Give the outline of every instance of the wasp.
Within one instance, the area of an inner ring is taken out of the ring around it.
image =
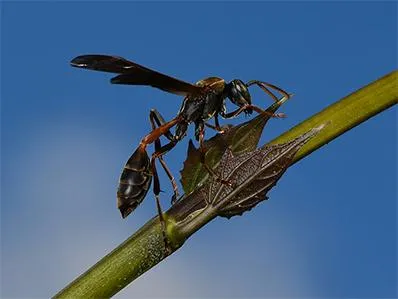
[[[285,97],[290,98],[289,94],[275,85],[257,80],[252,80],[246,83],[238,79],[227,82],[223,79],[218,77],[209,77],[199,81],[194,85],[169,76],[117,56],[101,55],[83,55],[75,58],[70,63],[74,67],[118,74],[110,80],[112,84],[140,85],[151,86],[170,93],[185,96],[176,117],[169,121],[165,121],[161,114],[155,109],[151,110],[149,115],[152,131],[142,139],[137,148],[127,161],[121,174],[117,193],[118,207],[123,218],[127,217],[144,199],[150,187],[153,177],[154,183],[153,190],[156,199],[159,215],[162,216],[159,202],[160,184],[156,168],[155,161],[158,160],[165,171],[171,182],[174,192],[172,203],[178,198],[178,188],[173,176],[163,159],[163,155],[169,151],[186,135],[188,127],[192,122],[195,126],[195,137],[198,142],[201,155],[201,161],[210,174],[215,175],[213,171],[205,162],[206,149],[203,145],[205,130],[205,125],[221,133],[224,132],[219,123],[219,116],[227,119],[235,117],[242,113],[251,114],[254,110],[258,113],[266,113],[265,111],[252,103],[251,96],[248,90],[248,86],[257,85],[275,101],[279,101],[271,90],[277,91]],[[226,104],[227,99],[237,106],[236,110],[227,113]],[[146,150],[147,146],[154,143],[155,149],[150,160]],[[160,141],[161,135],[168,139],[168,144],[162,145]],[[272,114],[273,117],[284,117],[283,113]],[[214,125],[207,122],[214,117]],[[169,130],[175,126],[175,134]],[[220,179],[216,178],[222,182],[228,184]]]

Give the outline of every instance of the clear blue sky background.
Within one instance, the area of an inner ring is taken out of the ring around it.
[[[116,207],[115,193],[122,166],[139,141],[149,130],[148,111],[156,106],[168,120],[178,111],[182,98],[146,87],[114,86],[108,83],[109,75],[70,68],[69,62],[74,56],[89,53],[103,53],[119,55],[190,82],[209,76],[220,76],[228,80],[239,78],[243,80],[257,79],[273,82],[296,95],[282,110],[289,118],[269,122],[262,143],[272,138],[347,94],[396,69],[397,37],[397,4],[392,2],[317,3],[313,2],[159,3],[95,2],[50,3],[2,2],[1,14],[1,286],[3,298],[49,297],[119,244],[155,214],[155,204],[151,194],[127,220],[122,220]],[[250,297],[379,298],[397,296],[397,208],[396,107],[370,120],[329,144],[290,169],[270,195],[270,199],[242,217],[216,220],[194,235],[181,250],[147,273],[119,294],[116,298],[177,297]],[[181,168],[187,145],[188,137],[165,158],[176,175]],[[266,106],[271,102],[267,95],[253,88],[253,99],[259,106]],[[169,204],[170,186],[162,174],[164,206]]]

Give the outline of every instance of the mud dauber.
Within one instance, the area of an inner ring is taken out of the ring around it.
[[[215,77],[210,77],[199,81],[194,85],[163,74],[117,56],[99,55],[83,55],[75,58],[71,61],[71,65],[75,67],[120,74],[110,80],[114,84],[145,85],[154,87],[164,91],[185,96],[182,105],[176,117],[166,122],[157,110],[152,109],[149,116],[152,128],[151,132],[142,139],[138,147],[128,160],[121,175],[117,194],[118,206],[123,218],[127,217],[143,200],[150,186],[153,175],[154,179],[153,191],[155,195],[159,214],[162,220],[162,215],[159,201],[160,185],[155,163],[157,158],[160,162],[172,184],[174,192],[172,203],[178,198],[178,189],[174,178],[167,166],[162,156],[171,149],[185,136],[190,123],[195,123],[195,138],[199,141],[201,156],[201,161],[210,174],[214,175],[213,170],[205,164],[205,154],[206,150],[203,145],[205,126],[220,132],[224,132],[219,124],[218,116],[228,119],[243,113],[250,114],[254,111],[261,113],[266,113],[264,110],[252,104],[248,86],[257,85],[265,92],[271,96],[274,101],[278,101],[277,97],[272,93],[270,89],[276,90],[288,99],[290,95],[280,88],[272,84],[256,80],[245,83],[237,78],[228,83],[221,78]],[[227,114],[225,103],[226,97],[239,108]],[[146,151],[147,144],[155,144],[155,150],[150,160]],[[170,141],[162,146],[160,142],[161,135],[165,137]],[[214,117],[215,126],[206,122]],[[273,117],[283,117],[283,114],[272,114]],[[170,133],[170,129],[175,126],[175,134]]]

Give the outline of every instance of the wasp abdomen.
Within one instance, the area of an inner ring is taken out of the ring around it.
[[[124,168],[119,181],[119,185],[117,193],[117,204],[123,218],[127,217],[144,199],[150,187],[152,179],[152,172],[149,158],[145,149],[138,147],[128,160]]]

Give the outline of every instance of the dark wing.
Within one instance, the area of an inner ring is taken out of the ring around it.
[[[111,83],[116,84],[143,85],[151,86],[172,93],[180,95],[197,95],[203,93],[203,88],[177,79],[163,74],[117,56],[99,55],[83,55],[75,58],[71,61],[71,65],[75,67],[121,74],[111,79]]]

